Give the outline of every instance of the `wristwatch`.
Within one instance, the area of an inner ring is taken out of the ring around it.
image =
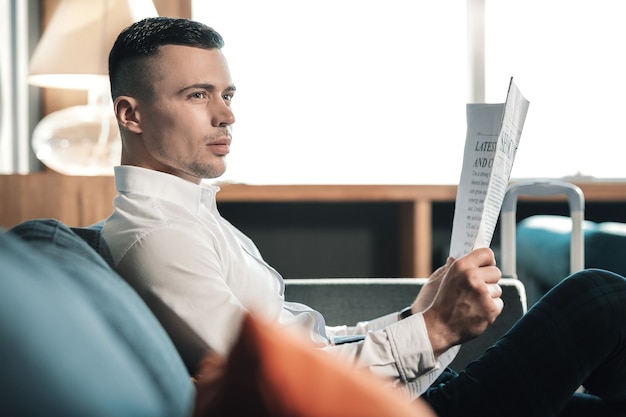
[[[412,315],[412,313],[411,306],[408,306],[400,311],[399,314],[399,319],[401,320],[406,318]]]

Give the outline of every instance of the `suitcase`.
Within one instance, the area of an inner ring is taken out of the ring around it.
[[[570,240],[570,273],[584,269],[584,235],[583,231],[584,213],[584,196],[582,190],[574,184],[558,180],[530,180],[510,184],[506,191],[501,210],[501,262],[500,266],[503,277],[512,278],[517,278],[516,241],[516,216],[518,196],[544,196],[565,195],[568,201],[570,215],[572,222],[572,230]]]

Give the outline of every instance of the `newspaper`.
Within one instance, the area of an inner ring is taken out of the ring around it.
[[[458,258],[477,248],[490,246],[508,183],[529,105],[511,78],[505,104],[467,104],[467,131],[462,170],[457,192],[450,249],[450,256]]]

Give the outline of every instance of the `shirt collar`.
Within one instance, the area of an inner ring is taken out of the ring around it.
[[[197,208],[202,203],[206,205],[215,200],[215,195],[220,190],[218,186],[204,182],[198,185],[173,175],[157,171],[134,166],[123,165],[114,167],[115,181],[116,190],[121,193],[135,193],[165,200],[190,208]]]

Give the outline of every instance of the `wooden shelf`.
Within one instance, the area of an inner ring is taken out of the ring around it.
[[[218,202],[239,202],[243,203],[266,202],[325,202],[329,203],[370,202],[398,203],[400,216],[400,275],[422,277],[430,274],[432,267],[432,204],[438,202],[454,202],[456,195],[456,186],[452,185],[264,185],[220,184],[221,190],[218,194]],[[24,175],[0,175],[0,227],[8,228],[31,218],[56,218],[72,226],[85,226],[106,218],[111,212],[115,192],[113,177],[71,177],[49,172]],[[585,195],[586,202],[626,202],[626,182],[577,182]]]
[[[310,202],[404,202],[427,201],[454,201],[456,194],[456,186],[452,185],[256,185],[234,184],[219,184],[221,189],[218,197],[219,201],[240,202],[257,202],[262,201],[283,202],[287,201]]]

